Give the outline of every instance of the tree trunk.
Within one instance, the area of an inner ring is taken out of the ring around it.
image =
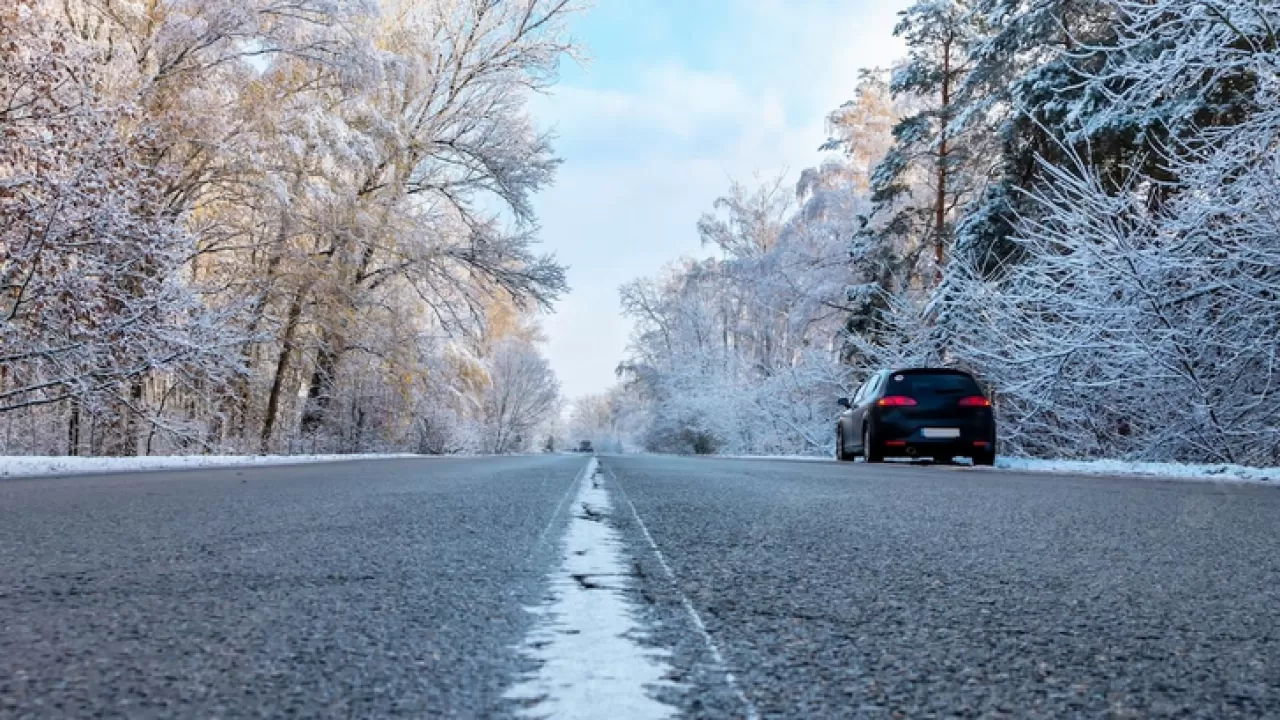
[[[163,391],[156,413],[156,417],[163,417],[168,401],[171,396],[176,389],[176,386],[170,386]],[[157,431],[159,428],[156,422],[152,422],[148,432],[147,439],[144,448],[144,455],[149,456],[152,454],[153,444]]]
[[[366,419],[366,412],[361,408],[357,408],[356,412],[355,435],[352,451],[359,454],[363,449],[364,432]]]
[[[949,124],[950,120],[951,86],[952,41],[948,39],[943,46],[943,74],[941,88],[940,129],[939,149],[937,167],[937,192],[935,200],[935,284],[941,284],[943,267],[945,260],[945,251],[944,247],[947,204],[946,196],[948,187]]]
[[[254,337],[263,319],[285,255],[285,247],[292,234],[294,223],[293,215],[286,209],[282,209],[278,229],[269,250],[261,292],[253,301],[247,312],[249,319],[246,329],[247,341],[241,349],[242,361],[246,369],[252,369],[253,350],[258,344]],[[251,396],[251,387],[248,373],[237,381],[236,397],[229,422],[231,432],[237,432],[242,440],[247,439],[248,433]],[[306,178],[305,173],[297,173],[290,188],[288,197],[295,197],[300,193]]]
[[[72,456],[79,456],[81,419],[79,401],[72,400],[68,425],[67,448],[67,455]]]
[[[129,404],[122,409],[122,414],[119,425],[121,435],[119,449],[119,455],[126,457],[134,457],[138,455],[139,440],[138,417],[136,410],[140,405],[143,394],[143,382],[141,377],[136,377],[129,380],[129,387],[128,392]]]
[[[103,455],[103,434],[99,428],[99,424],[95,415],[91,414],[90,419],[89,450],[91,456],[99,456]]]
[[[328,329],[324,332],[308,387],[308,392],[301,423],[301,429],[304,434],[314,433],[322,428],[329,413],[334,393],[339,366],[347,348],[347,330],[344,322],[339,322],[338,329]],[[355,269],[345,281],[346,296],[353,299],[349,308],[356,311],[357,305],[354,298],[358,297],[361,285],[368,279],[375,255],[375,246],[371,243],[365,245],[360,251],[360,259]],[[387,222],[385,212],[382,224]]]
[[[268,397],[259,445],[260,454],[265,454],[269,451],[271,439],[275,428],[276,417],[278,413],[283,385],[288,375],[303,304],[305,289],[299,289],[295,294],[289,308],[274,375]]]
[[[308,393],[302,419],[302,433],[313,433],[323,426],[333,397],[338,365],[345,350],[345,338],[335,332],[326,332],[323,337],[308,387]]]

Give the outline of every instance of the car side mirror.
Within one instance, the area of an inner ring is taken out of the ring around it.
[[[850,398],[845,397],[841,397],[837,399],[837,404],[841,407],[846,409],[851,408]]]

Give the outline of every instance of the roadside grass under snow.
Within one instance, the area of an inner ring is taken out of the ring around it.
[[[998,457],[997,468],[1024,471],[1100,475],[1141,475],[1175,479],[1272,484],[1280,484],[1280,468],[1258,468],[1229,464],[1192,464],[1130,461],[1104,459],[1083,461],[1063,460],[1044,460],[1008,457]]]
[[[105,458],[52,456],[0,456],[0,477],[24,477],[89,474],[159,470],[280,465],[343,461],[427,457],[413,454],[352,454],[348,455],[190,456],[116,457]],[[1045,460],[1001,456],[997,459],[996,468],[1028,472],[1100,475],[1135,475],[1187,480],[1273,484],[1280,485],[1280,468],[1257,468],[1228,464],[1190,464],[1107,460]],[[716,456],[727,459],[763,459],[820,462],[833,462],[832,458],[809,456],[727,456]]]
[[[1270,484],[1280,484],[1280,468],[1258,468],[1229,464],[1191,464],[1127,461],[1110,459],[1094,460],[1045,460],[1002,456],[997,458],[996,467],[1002,469],[1030,472],[1097,475],[1131,475],[1160,477],[1169,479]],[[819,462],[834,462],[834,458],[815,456],[795,456],[775,455],[765,456],[725,455],[720,457],[728,459],[762,459]]]
[[[261,456],[225,455],[191,456],[110,457],[18,456],[0,456],[0,477],[22,477],[108,473],[156,470],[278,465],[341,461],[422,457],[414,454],[352,454],[348,455],[281,455]]]

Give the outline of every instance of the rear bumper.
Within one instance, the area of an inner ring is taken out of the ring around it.
[[[954,440],[919,439],[917,440],[888,440],[881,443],[884,454],[889,457],[972,457],[977,454],[991,453],[994,445],[988,441],[980,441],[958,442]]]
[[[989,418],[953,419],[930,421],[904,420],[890,416],[877,419],[873,426],[877,442],[887,456],[958,456],[971,457],[977,454],[992,452],[995,446],[996,436],[994,420]],[[924,428],[956,428],[960,435],[950,438],[932,438],[924,436]]]

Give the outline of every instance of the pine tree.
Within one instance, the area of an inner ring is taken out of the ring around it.
[[[872,364],[882,350],[896,344],[902,318],[893,317],[904,310],[912,315],[942,278],[951,253],[959,214],[983,184],[987,138],[961,121],[968,111],[961,90],[974,66],[969,51],[976,31],[969,0],[919,0],[902,12],[895,34],[907,41],[908,58],[892,72],[890,88],[896,104],[906,111],[892,129],[893,145],[874,169],[870,180],[872,211],[862,218],[850,251],[857,281],[849,290],[848,302],[852,308],[847,325],[850,339],[846,349],[847,360],[856,365]]]
[[[1025,196],[1041,181],[1040,160],[1055,164],[1065,161],[1065,150],[1089,154],[1100,166],[1121,167],[1132,154],[1133,136],[1131,128],[1114,128],[1096,133],[1086,141],[1078,135],[1082,120],[1094,114],[1101,97],[1088,81],[1088,70],[1097,68],[1105,56],[1101,49],[1114,43],[1111,5],[1105,0],[975,0],[969,20],[978,31],[968,39],[967,51],[972,60],[972,69],[959,91],[967,112],[957,120],[961,129],[988,134],[999,143],[993,150],[993,176],[957,227],[957,247],[966,263],[984,275],[997,274],[1005,264],[1016,260],[1017,247],[1009,241],[1017,217],[1030,209]]]
[[[915,267],[918,255],[932,255],[930,265],[935,277],[944,266],[952,234],[956,210],[963,205],[973,190],[971,164],[975,158],[967,138],[957,135],[955,122],[961,111],[958,93],[972,66],[966,52],[972,31],[967,5],[963,0],[920,0],[904,11],[894,34],[908,42],[908,60],[893,72],[890,88],[896,98],[917,98],[923,107],[900,120],[893,129],[894,145],[877,167],[872,178],[873,201],[877,204],[872,218],[877,243],[893,246],[907,261],[906,271],[916,280],[927,282],[928,267]]]

